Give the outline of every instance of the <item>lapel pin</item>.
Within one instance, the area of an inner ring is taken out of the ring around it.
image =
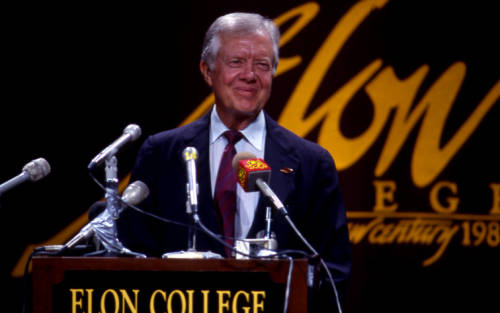
[[[279,172],[281,172],[285,174],[289,174],[293,172],[294,170],[291,168],[283,168],[279,170],[281,171]]]

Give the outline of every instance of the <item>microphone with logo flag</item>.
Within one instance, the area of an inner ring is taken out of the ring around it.
[[[288,214],[283,204],[274,192],[269,186],[271,171],[270,166],[262,159],[254,157],[256,156],[249,152],[240,152],[235,155],[232,162],[233,169],[237,174],[238,178],[238,182],[246,192],[260,191],[270,202],[273,207],[286,215]]]
[[[302,234],[291,219],[285,207],[281,201],[268,185],[270,178],[271,169],[264,160],[256,158],[252,153],[246,152],[239,152],[233,159],[232,167],[238,174],[238,182],[245,191],[249,192],[259,190],[270,202],[274,208],[283,213],[285,219],[296,234],[314,255],[312,257],[319,257],[320,262],[328,276],[333,290],[338,312],[342,312],[338,292],[329,268],[318,252],[308,241]]]

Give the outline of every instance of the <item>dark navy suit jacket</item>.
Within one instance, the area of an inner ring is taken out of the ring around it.
[[[265,159],[271,168],[271,177],[270,186],[285,205],[292,219],[303,234],[321,255],[332,270],[332,275],[339,286],[348,278],[351,266],[351,261],[346,220],[346,214],[339,187],[337,172],[332,158],[326,150],[317,144],[297,136],[279,125],[265,113],[267,132],[265,150]],[[131,177],[131,181],[140,180],[146,183],[150,189],[150,196],[140,205],[144,210],[171,220],[189,224],[190,220],[186,213],[186,170],[182,155],[183,148],[193,146],[198,150],[197,173],[199,188],[198,202],[201,221],[214,232],[221,233],[216,210],[212,196],[209,168],[209,133],[210,113],[198,120],[188,125],[156,134],[147,138],[140,150]],[[129,209],[123,212],[118,222],[119,235],[123,244],[133,251],[145,253],[149,256],[159,256],[165,252],[187,250],[187,227],[163,223]],[[273,230],[276,234],[278,242],[278,250],[293,249],[309,252],[288,225],[279,212],[274,212],[273,221]],[[198,232],[196,248],[201,251],[209,250],[224,255],[223,247],[208,236]],[[255,218],[248,237],[253,238],[258,231],[264,229],[265,202],[261,196]],[[286,168],[294,171],[279,171]]]

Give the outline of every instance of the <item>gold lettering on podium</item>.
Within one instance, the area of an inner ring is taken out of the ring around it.
[[[194,313],[194,308],[197,307],[202,310],[198,313],[209,313],[209,299],[212,299],[216,305],[217,313],[256,313],[265,312],[265,306],[266,292],[261,290],[238,290],[234,291],[228,290],[198,290],[190,289],[186,290],[176,289],[169,292],[165,290],[157,289],[151,295],[149,299],[149,312],[154,313]],[[81,305],[78,301],[76,302]]]

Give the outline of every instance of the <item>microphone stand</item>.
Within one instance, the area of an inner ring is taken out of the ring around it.
[[[134,252],[125,247],[118,238],[117,231],[116,221],[119,217],[121,212],[121,207],[119,199],[118,190],[119,181],[118,176],[117,160],[115,156],[110,156],[105,161],[105,167],[106,183],[105,194],[106,206],[104,214],[96,222],[96,218],[91,225],[93,225],[93,233],[96,241],[96,245],[102,244],[106,253],[113,255],[128,255],[142,258],[146,258],[146,255]]]
[[[249,238],[236,240],[236,249],[242,253],[237,253],[236,256],[237,259],[249,259],[249,256],[257,257],[262,258],[272,258],[277,257],[277,241],[274,234],[271,230],[271,226],[272,222],[271,213],[272,208],[269,206],[266,207],[265,225],[265,229],[258,232],[255,238]]]
[[[271,224],[272,220],[271,215],[271,207],[267,206],[266,209],[266,217],[265,219],[266,223],[266,227],[264,237],[266,239],[270,239],[271,237]]]
[[[195,226],[199,220],[197,203],[192,204],[190,192],[189,183],[187,183],[186,186],[187,191],[186,212],[191,218],[192,226],[188,228],[188,240],[187,238],[188,247],[187,251],[168,252],[163,254],[161,258],[175,258],[198,259],[219,259],[223,257],[219,254],[208,251],[201,252],[196,250],[196,230]],[[198,192],[198,184],[196,184],[196,195]]]
[[[195,228],[193,216],[194,212],[198,213],[197,212],[197,205],[191,205],[191,202],[189,198],[190,196],[189,183],[187,183],[186,186],[188,197],[187,201],[186,202],[186,212],[192,219],[191,227],[188,228],[188,251],[196,251],[196,230]],[[196,191],[198,191],[198,188],[196,188]]]

